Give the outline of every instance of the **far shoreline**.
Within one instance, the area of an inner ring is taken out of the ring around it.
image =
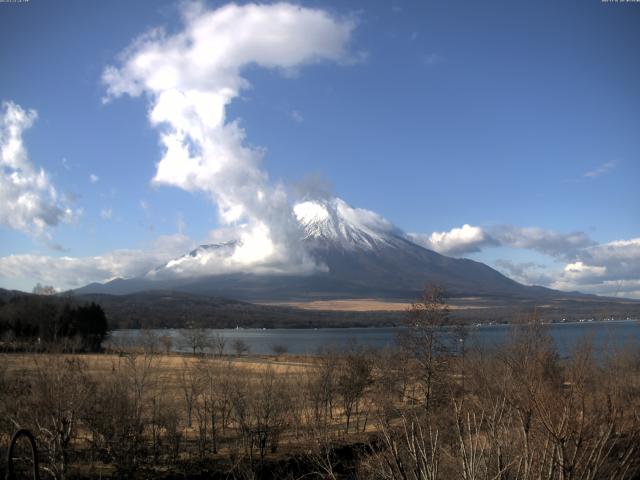
[[[207,327],[197,327],[206,330],[221,331],[225,332],[244,331],[273,331],[296,330],[302,331],[313,330],[356,330],[379,329],[399,329],[406,328],[406,325],[375,325],[352,326],[327,326],[315,327],[311,326],[285,327],[245,327],[229,328]],[[628,318],[624,319],[578,320],[556,321],[545,321],[537,322],[544,325],[582,325],[612,323],[640,322],[640,318]],[[445,329],[464,327],[473,328],[495,327],[514,326],[532,324],[536,322],[497,322],[459,323],[446,324],[441,327]],[[137,327],[133,328],[119,328],[111,330],[110,332],[141,331],[175,331],[188,330],[188,327],[155,327],[151,328]]]

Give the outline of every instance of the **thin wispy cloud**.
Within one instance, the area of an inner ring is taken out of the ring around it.
[[[592,169],[585,172],[580,176],[576,178],[571,178],[564,181],[570,183],[575,183],[587,181],[596,179],[605,175],[609,173],[613,170],[618,166],[618,160],[612,160],[604,163]]]
[[[111,220],[113,216],[113,212],[111,208],[104,208],[106,209],[102,209],[100,213],[101,218],[105,220]]]
[[[617,165],[617,161],[613,160],[614,161],[609,161],[604,163],[596,168],[588,171],[584,173],[583,178],[596,178],[601,176],[609,172],[614,169]]]
[[[548,285],[553,281],[553,277],[545,271],[546,266],[542,264],[533,262],[517,262],[507,259],[498,259],[494,262],[494,266],[505,273],[511,278],[521,283],[532,285]]]
[[[301,123],[304,121],[304,117],[303,116],[299,111],[295,110],[293,110],[290,114],[291,118],[297,123]]]
[[[428,53],[430,54],[425,54],[420,56],[420,60],[422,64],[429,67],[433,67],[439,64],[443,61],[443,57],[440,55],[436,53]]]
[[[176,228],[179,234],[183,234],[186,228],[186,222],[182,213],[183,212],[179,212],[176,216]]]

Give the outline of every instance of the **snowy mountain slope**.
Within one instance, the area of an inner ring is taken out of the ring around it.
[[[341,199],[334,198],[329,200],[319,201],[307,201],[296,204],[293,209],[296,217],[304,232],[304,239],[315,247],[321,248],[329,246],[340,247],[347,249],[358,249],[371,250],[393,244],[403,233],[389,222],[373,212],[363,209],[357,209],[350,206]]]

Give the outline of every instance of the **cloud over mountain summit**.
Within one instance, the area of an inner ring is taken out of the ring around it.
[[[163,155],[157,165],[153,183],[177,187],[190,192],[205,192],[217,206],[221,223],[237,227],[238,242],[229,262],[235,266],[267,264],[284,271],[309,272],[317,267],[297,241],[300,234],[284,188],[270,181],[267,173],[261,166],[263,150],[245,145],[246,132],[237,121],[227,119],[227,107],[249,84],[242,74],[243,69],[250,65],[283,71],[299,68],[307,64],[320,61],[338,62],[348,57],[347,47],[354,24],[348,20],[336,18],[321,10],[280,3],[271,5],[230,5],[207,11],[200,3],[184,9],[184,27],[179,33],[169,34],[161,29],[154,29],[136,40],[122,53],[120,64],[105,68],[103,80],[107,88],[107,100],[126,95],[136,97],[144,94],[149,100],[149,121],[159,132]]]

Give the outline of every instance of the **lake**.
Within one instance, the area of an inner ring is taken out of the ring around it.
[[[313,354],[326,347],[345,348],[353,342],[370,347],[381,348],[394,345],[400,328],[336,328],[314,329],[207,329],[210,334],[219,334],[226,338],[226,353],[232,353],[231,343],[236,339],[242,339],[255,354],[271,354],[273,345],[284,345],[292,354]],[[554,341],[561,356],[568,356],[579,341],[586,339],[591,340],[596,351],[602,351],[613,348],[619,348],[630,342],[640,343],[640,323],[636,320],[617,320],[613,321],[598,321],[578,323],[557,323],[548,325],[550,335]],[[466,345],[498,346],[508,338],[512,325],[481,325],[470,328]],[[113,340],[131,345],[139,345],[144,340],[143,332],[139,330],[117,330],[111,333]],[[172,351],[190,351],[183,343],[182,337],[179,329],[157,329],[152,332],[158,336],[172,336]]]

